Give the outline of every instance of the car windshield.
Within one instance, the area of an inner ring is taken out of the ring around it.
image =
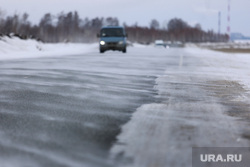
[[[106,29],[102,29],[101,32],[101,37],[123,37],[124,36],[123,29],[121,28],[104,28]]]

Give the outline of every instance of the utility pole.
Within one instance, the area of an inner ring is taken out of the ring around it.
[[[220,36],[221,30],[221,12],[219,10],[218,15],[218,33]]]
[[[227,33],[229,37],[229,41],[230,40],[231,32],[230,22],[231,20],[230,13],[231,9],[230,2],[232,0],[228,0],[228,22]]]

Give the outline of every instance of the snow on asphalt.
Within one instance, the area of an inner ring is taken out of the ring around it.
[[[179,57],[179,62],[174,65],[167,67],[164,75],[160,76],[156,79],[156,84],[155,88],[158,92],[157,98],[161,99],[160,103],[145,104],[138,108],[128,123],[123,126],[121,134],[117,137],[118,141],[111,150],[111,160],[117,160],[117,166],[136,167],[156,167],[169,166],[173,167],[186,166],[191,166],[192,162],[192,147],[245,147],[249,146],[249,141],[241,136],[242,128],[245,124],[239,124],[237,118],[231,117],[226,114],[230,107],[223,104],[238,101],[247,103],[249,99],[247,92],[249,89],[250,54],[228,54],[194,48],[184,48],[181,53],[177,50],[169,51],[167,56],[172,57]],[[226,101],[220,95],[216,95],[216,91],[232,85],[238,85],[226,94],[231,98]],[[241,93],[237,91],[243,83],[245,90]],[[222,88],[215,84],[221,82]],[[234,90],[238,93],[233,94]]]
[[[117,137],[117,142],[110,151],[110,161],[117,161],[117,166],[143,167],[182,166],[191,166],[191,152],[192,147],[215,147],[238,146],[242,147],[249,146],[249,141],[241,137],[240,130],[240,126],[237,122],[237,118],[228,116],[226,113],[229,107],[220,102],[225,99],[215,92],[221,89],[216,83],[220,83],[223,87],[227,87],[231,85],[237,85],[237,89],[243,88],[245,91],[230,95],[230,101],[238,101],[248,103],[249,97],[247,93],[250,89],[250,54],[234,54],[222,53],[199,48],[161,49],[152,47],[152,54],[154,49],[162,53],[166,53],[170,60],[178,61],[166,67],[165,74],[157,77],[155,88],[158,94],[155,98],[160,99],[159,103],[144,104],[138,108],[133,114],[130,121],[123,126],[121,132]],[[5,37],[0,39],[0,60],[6,60],[24,58],[30,58],[48,56],[60,56],[70,54],[80,54],[90,52],[97,48],[97,44],[45,44],[32,40],[23,41],[17,38],[12,39]],[[136,48],[143,50],[145,48],[140,46]]]

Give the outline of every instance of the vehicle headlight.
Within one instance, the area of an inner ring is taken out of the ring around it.
[[[105,45],[105,41],[100,41],[101,46],[102,45]]]
[[[125,41],[119,41],[118,44],[122,45],[124,42]]]

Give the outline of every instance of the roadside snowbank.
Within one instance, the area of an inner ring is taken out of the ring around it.
[[[223,48],[230,49],[249,49],[250,47],[250,41],[246,40],[244,41],[235,41],[224,43],[209,43],[211,42],[204,43],[200,43],[196,44],[197,46],[202,48],[217,49],[225,49]],[[195,45],[191,43],[187,43],[189,44],[186,44],[186,46]]]
[[[199,71],[196,72],[196,74],[204,74],[223,79],[228,80],[232,80],[237,81],[241,84],[245,85],[246,90],[250,90],[250,65],[249,67],[250,61],[250,54],[242,53],[226,53],[214,51],[206,49],[190,48],[186,48],[186,52],[191,56],[193,56],[199,58],[205,65],[201,67],[199,67]]]
[[[30,39],[26,40],[23,40],[17,37],[9,37],[5,36],[0,39],[0,60],[8,60],[12,59],[29,58],[42,57],[55,56],[59,56],[77,54],[81,54],[86,53],[94,49],[95,48],[97,48],[97,44],[79,44],[67,43],[51,44],[47,44]]]

